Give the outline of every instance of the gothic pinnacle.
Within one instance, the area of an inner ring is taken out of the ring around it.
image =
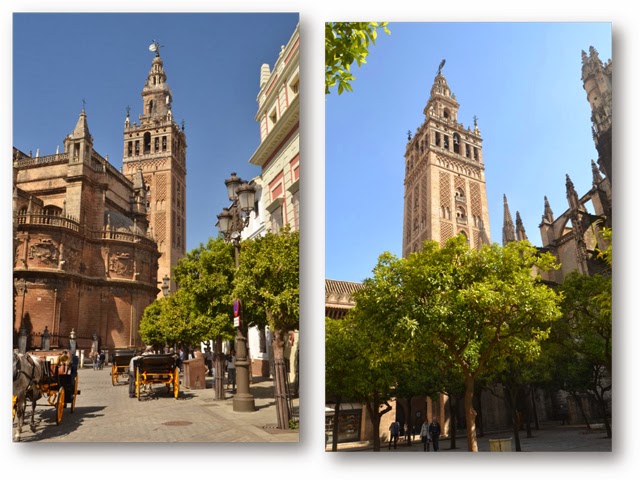
[[[503,246],[510,242],[516,241],[515,230],[511,214],[510,213],[506,195],[503,195],[504,205],[504,211],[503,234]]]

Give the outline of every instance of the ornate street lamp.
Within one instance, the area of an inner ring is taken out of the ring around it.
[[[229,199],[232,203],[230,207],[225,209],[217,216],[218,220],[217,225],[226,242],[230,242],[234,245],[236,269],[239,267],[239,254],[241,231],[248,226],[251,211],[254,209],[256,190],[254,186],[238,177],[234,171],[225,182]],[[233,399],[233,411],[250,412],[255,411],[255,401],[249,390],[249,368],[250,364],[247,353],[247,340],[243,331],[245,325],[239,324],[236,327],[235,347],[236,353],[236,370],[237,392]],[[216,368],[216,377],[218,373]]]

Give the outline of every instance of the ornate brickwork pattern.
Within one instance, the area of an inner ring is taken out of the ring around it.
[[[440,206],[448,208],[452,210],[451,199],[451,185],[450,174],[443,172],[439,172],[440,199]]]
[[[479,184],[475,182],[471,182],[470,185],[471,205],[471,209],[472,215],[479,216],[477,217],[482,217],[482,210],[481,199],[480,188]]]
[[[474,242],[472,246],[473,247],[479,248],[481,245],[481,236],[480,231],[474,231],[473,236],[474,234]]]
[[[463,178],[456,176],[454,179],[455,189],[461,188],[466,195],[466,193],[465,182]]]
[[[167,189],[167,174],[157,174],[156,177],[156,191],[155,200],[160,200],[164,201],[166,199]]]
[[[440,222],[440,245],[443,246],[448,239],[453,237],[453,226],[451,223],[445,222]]]
[[[165,241],[166,237],[166,215],[163,213],[156,213],[155,216],[155,225],[154,225],[156,240],[159,244]]]
[[[413,195],[414,194],[410,193],[407,198],[407,203],[405,211],[406,213],[405,224],[406,228],[405,228],[407,244],[407,248],[411,248],[409,244],[412,238],[412,215],[413,211],[412,209]]]
[[[428,177],[425,173],[421,179],[422,188],[423,194],[421,198],[421,202],[420,219],[422,229],[426,228],[427,224],[428,224],[427,220],[429,215],[428,206]],[[424,241],[424,233],[422,241]]]

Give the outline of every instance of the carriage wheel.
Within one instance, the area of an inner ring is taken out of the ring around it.
[[[174,396],[177,400],[179,396],[179,368],[176,367],[174,373]]]
[[[56,406],[56,425],[60,424],[62,420],[65,402],[64,403],[65,396],[64,387],[60,387],[59,391],[58,392]]]
[[[135,382],[136,392],[136,396],[139,402],[140,400],[140,377],[139,372],[136,368],[136,377]]]
[[[75,405],[78,389],[78,377],[76,373],[74,385],[74,390],[73,397],[71,402],[70,413],[73,413],[75,409]]]
[[[47,400],[49,404],[49,405],[53,406],[56,405],[56,392],[53,390],[49,390],[47,389],[45,393],[47,394]]]
[[[115,386],[118,382],[118,373],[117,366],[114,364],[112,364],[112,370],[111,374],[112,380],[112,385]]]

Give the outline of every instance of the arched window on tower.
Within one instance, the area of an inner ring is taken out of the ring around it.
[[[454,149],[454,153],[460,154],[460,136],[456,133],[454,133],[453,138]]]
[[[469,145],[467,144],[465,144],[466,156],[468,158],[472,157],[471,156],[471,149]]]
[[[457,223],[467,224],[467,218],[465,209],[461,206],[457,206],[456,209],[456,217]]]
[[[449,150],[449,137],[448,135],[444,135],[444,148],[447,150]]]
[[[146,154],[150,153],[151,149],[151,136],[150,132],[146,132],[144,135],[143,140],[143,153]]]
[[[449,119],[450,115],[449,109],[445,108],[443,112],[443,116],[445,119]]]
[[[439,132],[435,132],[435,145],[440,147],[441,145],[441,137]]]
[[[468,235],[467,237],[467,233],[463,230],[462,229],[459,233],[460,236],[461,234],[464,238],[468,246],[469,244],[470,246],[470,241]]]
[[[464,190],[462,187],[458,187],[455,191],[455,199],[459,201],[465,201],[466,199]]]
[[[153,100],[150,100],[148,106],[148,114],[154,113],[153,112],[154,103]]]

